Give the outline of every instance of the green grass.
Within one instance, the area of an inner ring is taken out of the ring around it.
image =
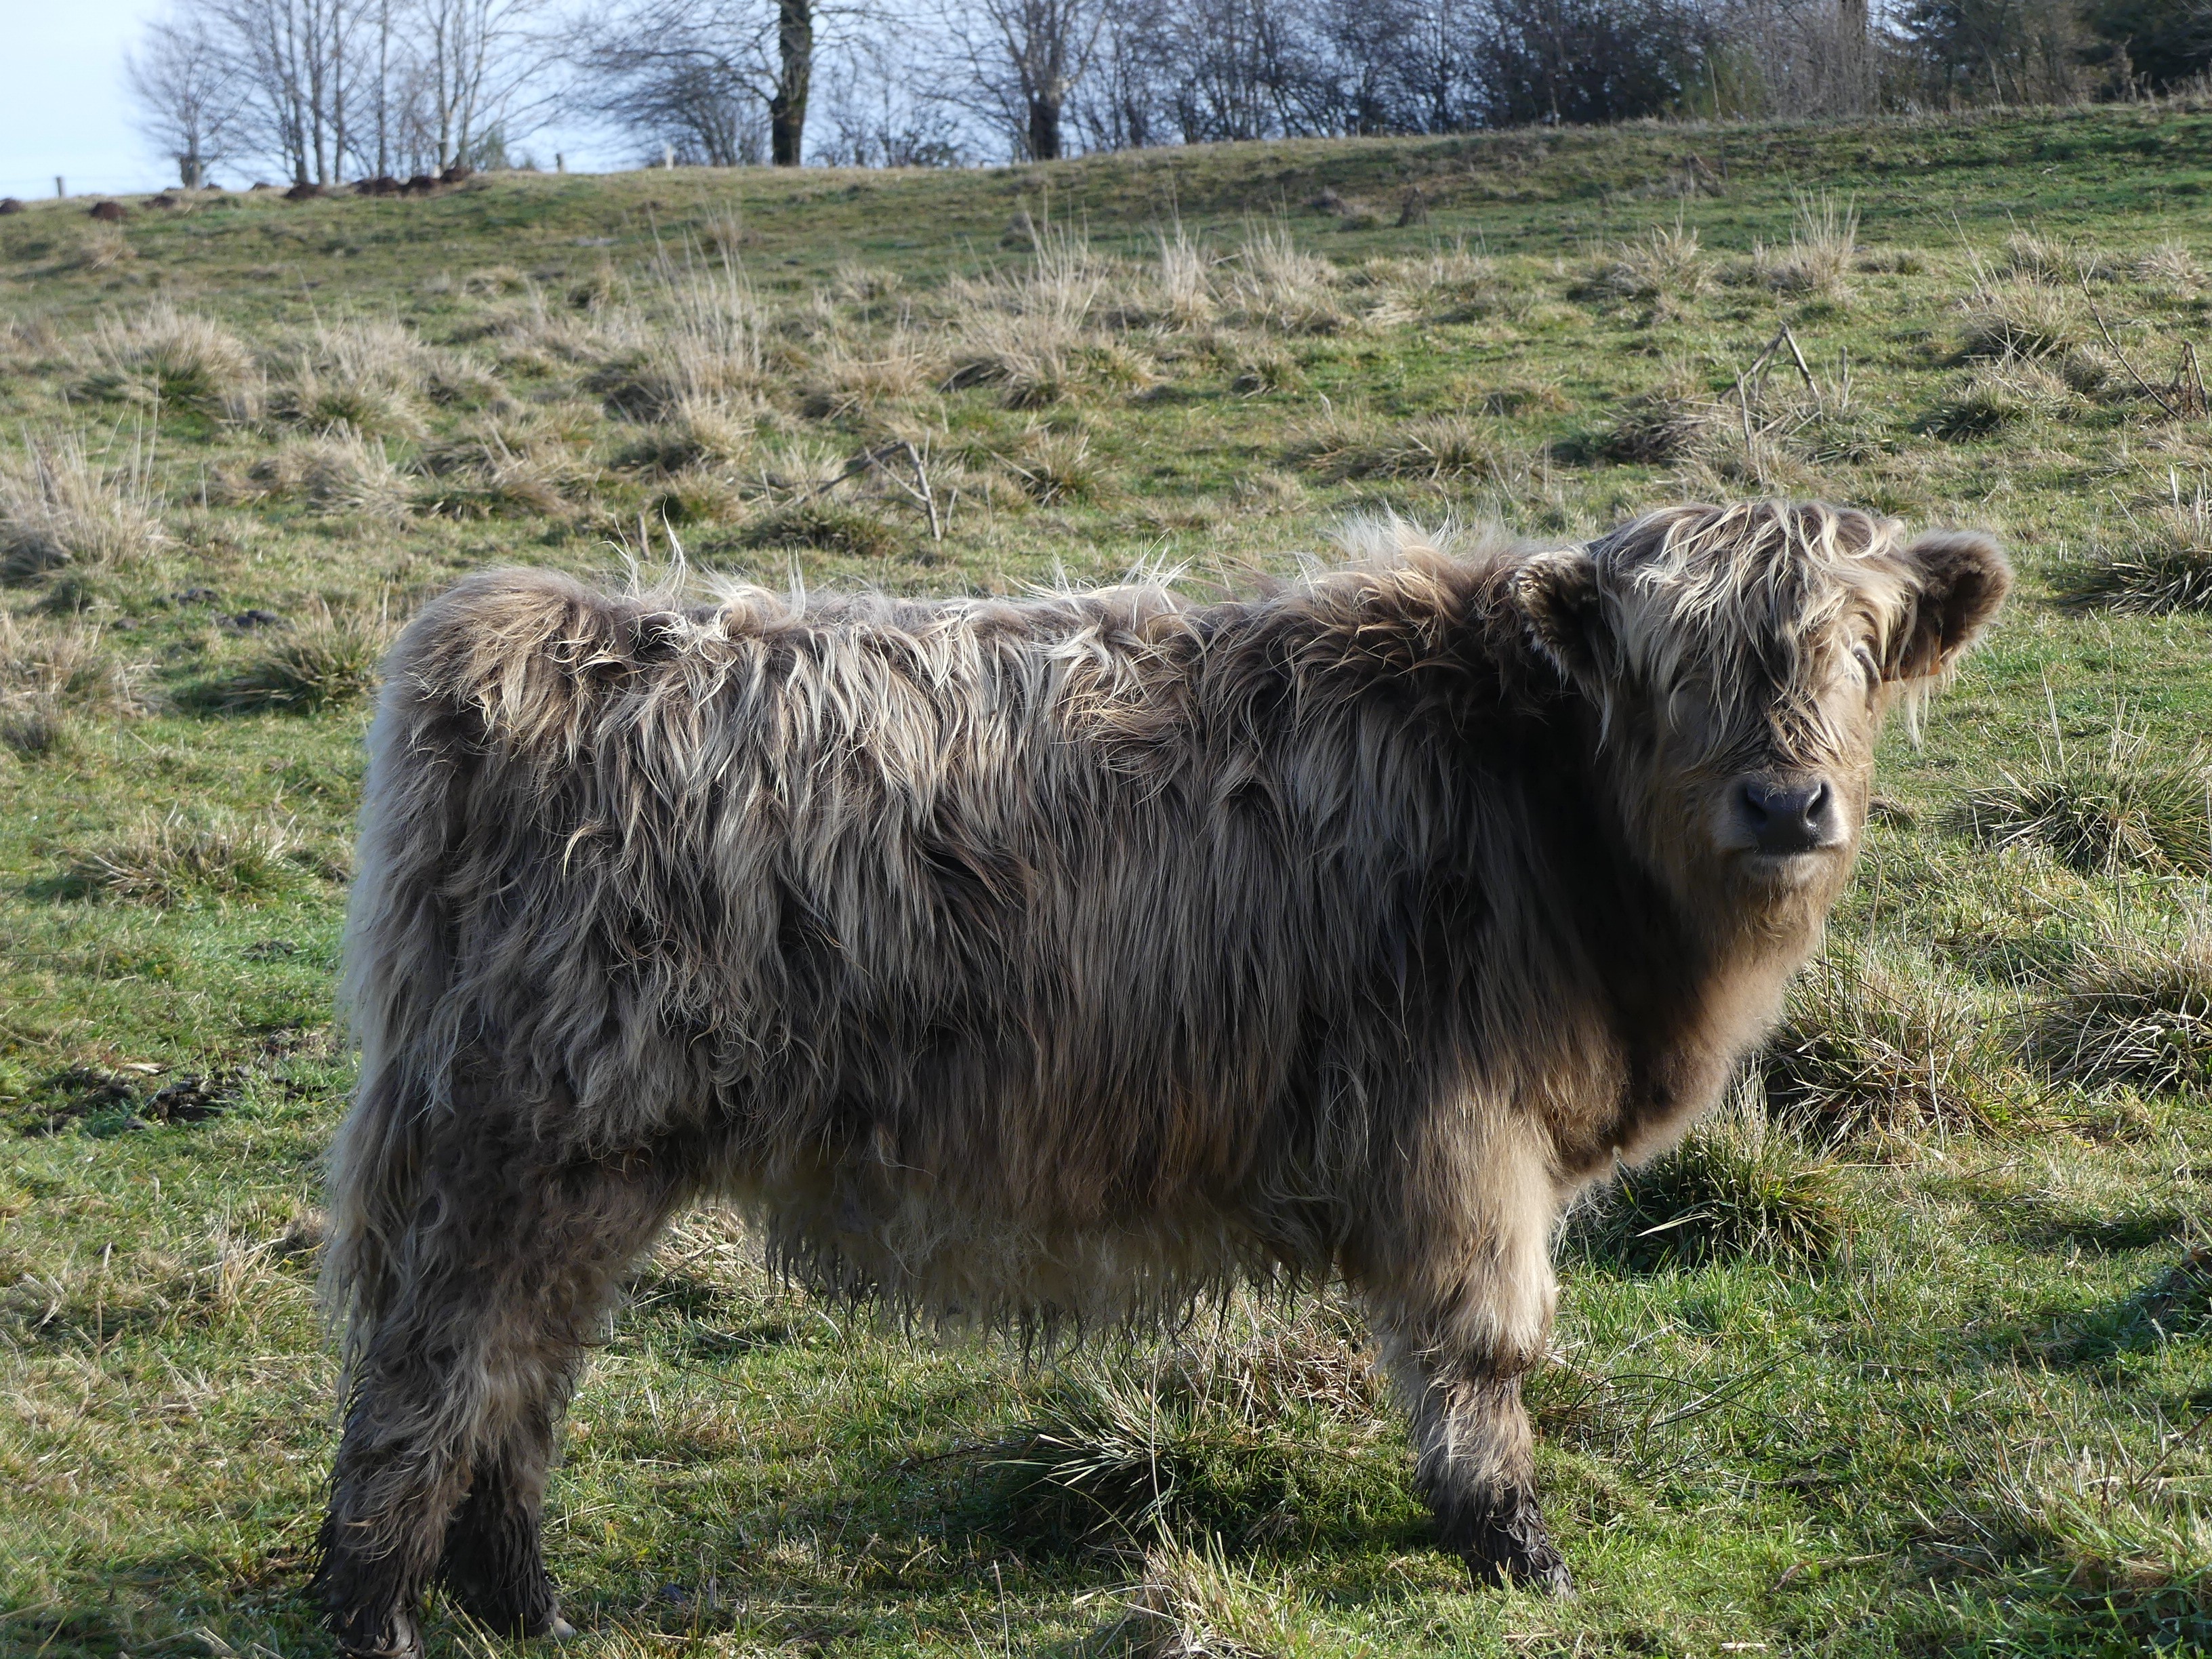
[[[1531,1381],[1548,1503],[1580,1599],[1473,1592],[1431,1541],[1358,1324],[1328,1299],[1237,1305],[1170,1337],[1085,1356],[917,1340],[783,1290],[719,1218],[690,1219],[659,1249],[579,1395],[549,1507],[548,1548],[586,1658],[691,1653],[2129,1653],[2212,1646],[2212,1389],[2203,735],[2212,729],[2212,623],[2199,592],[2212,434],[2154,399],[2212,320],[2212,113],[2183,104],[1818,126],[1678,127],[1168,151],[972,173],[490,176],[431,200],[231,201],[102,228],[53,203],[0,222],[0,1656],[319,1652],[302,1567],[331,1443],[331,1358],[313,1316],[318,1164],[349,1080],[329,1020],[369,656],[385,626],[464,571],[511,560],[605,574],[636,555],[763,581],[998,592],[1160,562],[1214,575],[1285,568],[1359,511],[1580,532],[1686,494],[1815,493],[2003,536],[2024,579],[1997,635],[1911,738],[1888,743],[1868,861],[1761,1070],[1768,1116],[1717,1122],[1570,1233],[1555,1356]],[[501,1648],[435,1614],[441,1651]],[[1420,192],[1427,216],[1346,211]]]

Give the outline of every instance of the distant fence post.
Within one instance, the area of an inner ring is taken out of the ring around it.
[[[56,174],[55,178],[56,195],[58,198],[64,198],[66,195],[64,176]]]

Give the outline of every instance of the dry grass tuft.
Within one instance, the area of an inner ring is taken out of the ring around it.
[[[2117,356],[2101,343],[2094,343],[2069,349],[2052,361],[2052,365],[2068,386],[2082,398],[2104,404],[2124,404],[2136,399],[2140,392]]]
[[[663,378],[672,392],[664,406],[673,409],[688,400],[749,394],[760,386],[766,366],[764,348],[767,319],[742,268],[726,249],[717,259],[695,255],[680,265],[665,257],[658,266],[659,292],[667,319],[656,356]]]
[[[1847,294],[1846,279],[1857,254],[1858,214],[1855,205],[1823,194],[1798,197],[1795,208],[1791,240],[1786,250],[1755,252],[1753,263],[1762,284],[1778,292],[1807,295],[1834,300]]]
[[[81,618],[58,623],[35,617],[18,617],[0,611],[0,745],[22,755],[44,753],[61,744],[70,717],[76,713],[123,714],[138,712],[143,707],[141,691],[143,665],[125,663],[105,647],[100,628]]]
[[[1352,459],[1376,443],[1378,436],[1371,422],[1333,410],[1299,432],[1287,448],[1286,459],[1299,468],[1336,477]]]
[[[748,526],[741,539],[744,545],[761,549],[810,548],[855,558],[873,559],[889,556],[898,549],[902,539],[894,527],[868,512],[836,503],[810,500],[764,513]]]
[[[380,661],[394,630],[388,618],[374,611],[322,606],[264,647],[248,662],[208,690],[206,701],[228,712],[281,711],[313,713],[364,699],[375,689]]]
[[[805,436],[763,443],[748,458],[747,471],[764,492],[791,492],[807,500],[836,488],[846,477],[855,458],[846,447]]]
[[[129,565],[155,552],[166,538],[157,515],[150,445],[135,441],[113,465],[95,462],[81,435],[61,434],[26,439],[21,451],[0,459],[0,583],[23,583],[59,567],[74,563],[99,568]]]
[[[2087,343],[2091,329],[2072,290],[2018,279],[1984,279],[1965,302],[1966,316],[1959,355],[1969,358],[2040,358],[2056,356]]]
[[[2061,591],[2071,603],[2135,615],[2212,611],[2212,499],[2203,483],[2185,500],[2176,477],[2171,501],[2142,518],[2129,514],[2132,533],[2124,543],[2101,541],[2091,546],[2085,558],[2061,574]]]
[[[1288,1568],[1263,1577],[1256,1565],[1231,1563],[1218,1538],[1197,1546],[1166,1540],[1144,1552],[1142,1577],[1119,1596],[1122,1612],[1113,1623],[1085,1642],[1083,1653],[1119,1659],[1312,1659],[1366,1649],[1326,1632],[1325,1621]]]
[[[2032,233],[2017,233],[2006,239],[2002,264],[2008,273],[2024,281],[2057,287],[2069,287],[2085,279],[2094,279],[2105,271],[2105,260],[2092,251],[2079,248],[2045,235]]]
[[[1306,204],[1313,211],[1325,215],[1335,221],[1338,228],[1349,231],[1377,229],[1386,222],[1385,216],[1374,204],[1361,198],[1344,196],[1333,188],[1325,187]]]
[[[136,252],[119,227],[105,222],[87,225],[81,230],[75,264],[80,268],[95,274],[114,270],[137,258]]]
[[[240,896],[266,891],[282,884],[295,841],[289,827],[267,818],[242,823],[228,817],[195,818],[178,810],[161,818],[149,818],[131,830],[72,860],[63,875],[66,889],[80,896],[100,896],[159,905],[171,905],[197,893]]]
[[[1732,425],[1732,411],[1686,370],[1670,374],[1660,386],[1624,401],[1597,441],[1598,452],[1607,459],[1620,462],[1668,465],[1690,459],[1711,446]]]
[[[1785,1264],[1815,1262],[1831,1255],[1844,1233],[1841,1194],[1832,1164],[1771,1121],[1753,1088],[1693,1128],[1676,1150],[1643,1169],[1624,1173],[1616,1188],[1595,1195],[1570,1218],[1565,1235],[1575,1249],[1638,1272],[1750,1258]]]
[[[1832,1140],[1870,1130],[1908,1133],[1929,1127],[1964,1130],[1988,1124],[1983,1097],[1987,1079],[2004,1063],[1984,1015],[1962,985],[1946,981],[1931,963],[1835,942],[1791,987],[1784,1015],[1754,1063],[1771,1111]]]
[[[1697,232],[1679,222],[1674,227],[1655,226],[1643,240],[1626,245],[1599,273],[1597,285],[1601,293],[1618,297],[1651,301],[1693,297],[1709,292],[1714,277],[1711,263],[1702,252]]]
[[[801,406],[805,415],[817,419],[851,418],[924,392],[944,375],[937,353],[919,333],[902,323],[865,351],[841,335],[831,337],[815,356],[811,372],[800,388]]]
[[[583,368],[597,379],[617,384],[652,343],[653,331],[640,311],[612,292],[582,315],[550,308],[542,292],[533,289],[516,302],[495,308],[475,325],[475,333],[495,343],[495,354],[502,367],[529,373],[552,373]],[[587,383],[586,389],[598,392],[597,385]]]
[[[2059,418],[2081,408],[2081,398],[2061,374],[2040,361],[2010,359],[1975,371],[1929,415],[1925,428],[1934,436],[1962,440],[1983,436],[2035,420]]]
[[[1502,481],[1516,471],[1513,456],[1486,422],[1475,417],[1446,415],[1424,417],[1384,434],[1369,437],[1325,428],[1309,447],[1306,461],[1333,480],[1376,478],[1437,482],[1475,477]]]
[[[708,467],[682,470],[667,475],[662,485],[653,493],[648,504],[649,517],[667,525],[678,526],[732,522],[743,515],[747,503],[742,490],[728,476]]]
[[[1038,409],[1060,400],[1073,380],[1070,358],[1087,338],[1080,326],[1048,313],[1012,314],[985,311],[970,319],[953,347],[945,388],[951,391],[987,385],[1000,388],[1002,403],[1009,409]]]
[[[1199,327],[1210,321],[1217,308],[1211,277],[1211,263],[1201,246],[1177,221],[1170,229],[1157,232],[1158,257],[1152,276],[1154,292],[1153,317],[1164,325],[1176,330]]]
[[[180,312],[161,301],[127,319],[107,319],[90,335],[87,349],[92,363],[86,386],[97,395],[122,398],[150,404],[191,408],[233,420],[250,419],[258,413],[258,374],[251,352],[235,335],[208,318]]]
[[[1322,1522],[1321,1498],[1332,1455],[1317,1445],[1329,1424],[1364,1423],[1386,1407],[1384,1385],[1371,1366],[1358,1328],[1345,1310],[1324,1301],[1303,1300],[1288,1309],[1246,1303],[1216,1337],[1148,1361],[1138,1357],[1091,1359],[1053,1379],[1026,1425],[989,1451],[1004,1478],[1010,1516],[1028,1534],[1066,1540],[1158,1543],[1195,1533],[1256,1544],[1307,1531]]]
[[[633,419],[665,420],[688,404],[749,402],[767,385],[769,319],[741,264],[730,252],[717,257],[690,246],[680,258],[664,249],[653,265],[652,319],[610,308],[586,326],[564,319],[556,322],[537,313],[528,331],[537,337],[553,337],[563,354],[598,362],[586,385],[617,413]]]
[[[513,266],[501,264],[471,271],[461,278],[459,284],[462,293],[475,297],[493,297],[528,290],[532,285],[528,277]]]
[[[417,436],[425,429],[422,398],[426,395],[431,367],[441,356],[397,320],[372,320],[318,325],[294,349],[288,374],[271,396],[278,416],[325,432],[343,427],[367,434],[406,438]]]
[[[902,274],[892,269],[864,265],[854,260],[841,260],[834,273],[831,294],[839,302],[856,307],[872,307],[900,294],[906,283]]]
[[[393,522],[405,518],[408,507],[408,488],[404,477],[390,458],[381,440],[372,441],[349,428],[339,428],[306,444],[301,479],[307,499],[321,511],[351,514]]]
[[[744,459],[757,447],[760,410],[743,414],[715,403],[691,400],[680,404],[665,421],[647,428],[621,453],[618,465],[671,474],[696,467],[731,464]]]
[[[514,405],[497,374],[490,368],[463,353],[425,348],[422,386],[430,401],[442,407],[511,409]]]
[[[981,386],[998,386],[1008,408],[1039,408],[1064,396],[1074,378],[1074,358],[1094,341],[1089,321],[1105,297],[1109,272],[1092,254],[1085,239],[1064,230],[1047,227],[1034,232],[1031,259],[1026,266],[979,280],[957,278],[947,289],[955,332],[945,384],[948,391]]]
[[[356,514],[395,522],[407,516],[410,489],[405,477],[390,458],[382,439],[371,440],[342,423],[317,436],[289,439],[252,462],[241,474],[222,472],[210,481],[210,496],[225,504],[243,504],[266,500],[301,499],[325,513]]]
[[[1549,380],[1531,380],[1480,387],[1474,395],[1474,403],[1486,413],[1507,418],[1538,413],[1561,413],[1571,407],[1570,399],[1556,382]]]
[[[1006,468],[1017,477],[1024,494],[1039,505],[1095,500],[1106,492],[1105,471],[1091,453],[1090,436],[1083,432],[1063,433],[1033,426],[1025,431],[1013,455],[1003,459]]]
[[[1303,374],[1297,359],[1277,342],[1263,337],[1254,339],[1233,337],[1216,343],[1216,354],[1230,374],[1230,389],[1239,396],[1251,397],[1293,390],[1302,383]]]
[[[1334,334],[1350,327],[1352,319],[1336,296],[1341,274],[1330,260],[1299,250],[1288,224],[1279,222],[1251,224],[1229,270],[1228,288],[1241,319],[1246,325],[1291,334]]]
[[[512,518],[563,519],[575,511],[570,494],[588,482],[588,471],[559,446],[534,446],[518,451],[501,430],[488,427],[426,454],[423,464],[428,477],[417,499],[423,511],[436,516],[467,520]]]
[[[2133,262],[2130,273],[2140,282],[2165,287],[2184,293],[2192,292],[2203,284],[2203,274],[2194,253],[2185,246],[2168,242],[2154,248]]]
[[[2189,1086],[2212,1088],[2212,934],[2199,933],[2172,951],[2134,939],[2112,939],[2086,957],[2043,1007],[2033,1027],[2033,1048],[2056,1077],[2092,1086],[2123,1084],[2149,1091]]]
[[[1987,845],[2040,844],[2078,872],[2109,876],[2126,869],[2201,876],[2212,873],[2212,765],[2202,751],[2178,755],[2162,751],[2117,723],[2106,746],[2086,753],[2071,752],[2058,740],[2048,741],[2036,765],[1967,792],[1954,815],[1955,826]]]

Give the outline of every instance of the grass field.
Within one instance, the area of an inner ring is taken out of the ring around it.
[[[1867,862],[1772,1046],[1728,1114],[1565,1233],[1557,1352],[1531,1386],[1553,1524],[1583,1589],[1575,1601],[1480,1592],[1431,1541],[1359,1330],[1331,1300],[1239,1304],[1158,1343],[1079,1357],[919,1343],[775,1284],[723,1218],[690,1218],[647,1264],[576,1402],[546,1531],[580,1655],[2118,1653],[2212,1647],[2212,434],[2192,353],[2212,345],[2212,113],[2179,106],[1831,127],[1677,128],[1243,146],[974,173],[489,176],[432,199],[288,202],[258,192],[94,223],[79,204],[34,204],[0,228],[0,1656],[321,1652],[302,1583],[331,1433],[332,1361],[313,1320],[318,1158],[348,1086],[330,995],[373,665],[396,619],[460,571],[513,560],[603,574],[672,552],[716,574],[951,592],[1181,565],[1197,586],[1290,567],[1359,511],[1573,535],[1681,496],[1814,494],[2003,536],[2024,579],[2006,618],[1914,741],[1893,733]],[[501,1649],[434,1610],[440,1652]]]

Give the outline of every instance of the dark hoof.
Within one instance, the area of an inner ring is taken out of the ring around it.
[[[1455,1540],[1478,1586],[1504,1585],[1567,1595],[1573,1594],[1572,1575],[1549,1537],[1534,1498],[1522,1493],[1479,1515]]]
[[[1536,1547],[1493,1554],[1469,1552],[1466,1559],[1477,1587],[1518,1588],[1570,1599],[1576,1592],[1570,1569],[1548,1541],[1540,1540]]]
[[[418,1625],[411,1616],[396,1620],[374,1638],[342,1631],[336,1644],[342,1659],[422,1659],[423,1650]]]

